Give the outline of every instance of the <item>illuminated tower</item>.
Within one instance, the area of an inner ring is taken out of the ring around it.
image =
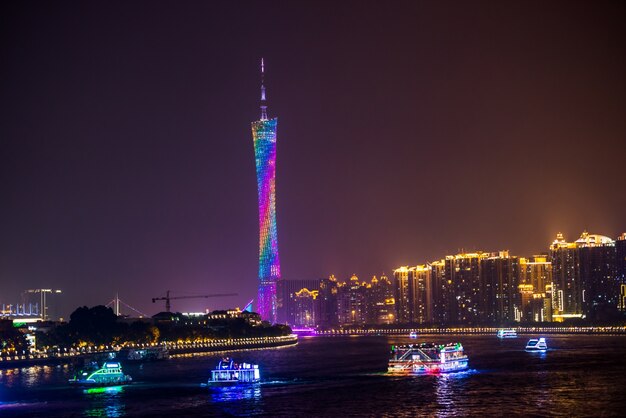
[[[259,282],[257,309],[262,319],[274,323],[276,319],[276,284],[281,279],[277,235],[275,193],[276,161],[276,140],[277,118],[268,119],[266,98],[264,82],[264,64],[262,58],[261,63],[261,119],[252,123],[252,130],[255,154],[258,193],[259,213]]]

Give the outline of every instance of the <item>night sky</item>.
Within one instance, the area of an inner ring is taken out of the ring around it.
[[[150,300],[168,290],[180,295],[238,292],[239,297],[172,301],[173,310],[185,311],[244,306],[257,291],[258,225],[256,180],[250,122],[259,118],[259,60],[265,58],[270,117],[278,116],[277,209],[279,247],[283,279],[360,276],[364,280],[402,265],[423,263],[462,250],[508,250],[523,257],[544,251],[559,230],[572,241],[584,230],[614,237],[626,230],[626,195],[624,162],[626,155],[626,7],[624,2],[465,2],[269,1],[257,2],[1,2],[0,19],[0,303],[17,303],[24,288],[62,288],[58,312],[66,316],[78,305],[106,304],[119,292],[121,299],[149,315],[164,309]]]

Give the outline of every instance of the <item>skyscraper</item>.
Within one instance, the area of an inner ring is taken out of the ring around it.
[[[481,293],[480,314],[481,320],[485,323],[502,325],[517,318],[516,312],[520,310],[520,304],[518,300],[519,265],[518,258],[514,256],[510,256],[508,251],[497,252],[484,254],[480,261]]]
[[[590,234],[585,231],[576,242],[579,254],[579,267],[583,290],[582,299],[583,312],[587,318],[595,321],[608,319],[614,317],[618,310],[620,286],[616,276],[616,250],[615,241],[608,237],[595,234]]]
[[[323,328],[331,328],[338,325],[337,305],[338,283],[333,274],[329,278],[325,278],[320,280],[319,294],[318,298],[320,311],[318,317],[318,325]]]
[[[252,123],[252,132],[254,144],[258,192],[259,214],[259,282],[257,305],[257,310],[263,320],[276,322],[276,284],[281,278],[277,236],[275,193],[276,161],[276,142],[277,118],[268,119],[265,87],[264,82],[264,63],[262,58],[261,63],[261,119]]]
[[[612,317],[616,314],[620,304],[620,282],[616,272],[616,244],[610,237],[594,234],[590,234],[584,231],[579,239],[572,243],[566,242],[563,238],[562,234],[558,234],[551,247],[551,252],[553,268],[553,278],[555,289],[558,314],[556,319],[571,317],[585,317],[592,320],[605,319]]]
[[[410,287],[409,283],[415,279],[415,268],[413,267],[403,266],[394,270],[394,290],[396,313],[396,322],[401,323],[410,323],[411,321],[410,293],[409,289]]]
[[[552,264],[547,255],[535,255],[530,258],[519,257],[519,265],[520,315],[520,321],[529,322],[552,322],[552,317],[553,305],[556,305],[556,299],[554,299],[552,272]]]
[[[582,283],[580,278],[579,259],[579,254],[577,250],[576,244],[565,241],[563,234],[558,233],[556,238],[550,246],[550,258],[552,263],[553,277],[553,292],[554,306],[553,319],[558,322],[568,318],[582,317]]]
[[[616,253],[616,280],[619,287],[618,305],[618,309],[623,315],[626,311],[626,233],[622,233],[617,239],[615,243]]]
[[[283,280],[277,281],[276,290],[276,321],[282,324],[293,325],[303,325],[296,322],[298,303],[297,293],[305,289],[309,292],[320,290],[320,279],[288,280]]]
[[[481,306],[481,287],[480,264],[481,260],[487,256],[480,252],[478,253],[465,253],[454,255],[446,256],[445,263],[445,279],[451,286],[452,293],[448,296],[452,298],[449,303],[450,313],[450,320],[452,324],[477,324],[481,318],[480,312]]]

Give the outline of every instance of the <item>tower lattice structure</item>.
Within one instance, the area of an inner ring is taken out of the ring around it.
[[[262,77],[261,90],[261,116],[260,120],[252,122],[252,131],[255,154],[259,210],[259,283],[257,305],[257,310],[263,320],[276,322],[276,291],[277,283],[281,276],[277,235],[276,212],[276,189],[275,185],[276,173],[276,162],[277,118],[268,119],[264,80],[264,63],[261,59],[261,73]]]

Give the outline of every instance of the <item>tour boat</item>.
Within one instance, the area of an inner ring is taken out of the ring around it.
[[[409,337],[412,338],[417,338],[417,333],[416,331],[412,331],[409,333]]]
[[[500,338],[516,338],[517,334],[516,330],[512,329],[499,329],[497,332],[497,337]]]
[[[97,387],[100,386],[108,386],[121,385],[129,383],[133,380],[130,376],[123,374],[120,363],[113,361],[106,361],[101,368],[94,371],[81,371],[79,374],[68,380],[68,383],[73,385]]]
[[[170,355],[168,349],[163,346],[156,346],[158,347],[136,348],[127,348],[120,350],[116,357],[122,359],[127,362],[138,362],[151,361],[164,360],[169,359]]]
[[[546,351],[548,347],[546,341],[544,337],[542,337],[538,339],[530,339],[527,344],[525,349],[528,351]]]
[[[211,370],[211,376],[208,382],[209,385],[230,385],[243,383],[246,384],[256,383],[260,382],[260,371],[258,365],[246,363],[236,364],[232,359],[224,358],[219,363],[217,367],[213,370]]]
[[[439,345],[432,343],[422,343],[396,346],[392,346],[391,355],[388,365],[388,374],[395,375],[417,375],[453,372],[464,370],[468,368],[468,358],[463,351],[463,346],[459,343],[453,343],[445,345]]]

